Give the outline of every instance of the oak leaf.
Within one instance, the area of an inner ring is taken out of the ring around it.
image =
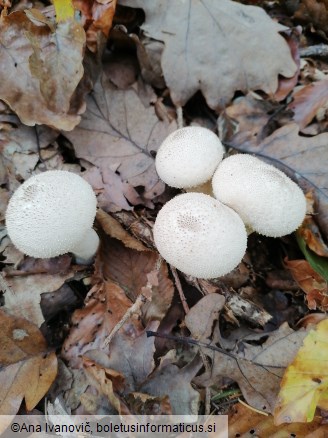
[[[24,397],[27,410],[31,411],[48,391],[57,374],[57,358],[55,352],[48,352],[46,342],[38,328],[34,325],[24,319],[11,316],[0,310],[0,361],[1,365],[0,376],[0,414],[5,415],[16,414]]]
[[[131,208],[123,196],[119,199],[115,191],[119,191],[127,197],[126,188],[139,186],[143,188],[141,197],[135,199],[127,198],[133,205],[149,202],[164,191],[164,183],[160,181],[155,169],[153,154],[158,148],[166,136],[176,128],[176,122],[159,121],[153,106],[145,106],[135,89],[118,90],[103,76],[95,85],[93,93],[87,99],[87,109],[83,116],[80,124],[73,131],[64,134],[73,144],[77,156],[97,166],[100,172],[100,181],[88,180],[97,191],[104,186],[107,193],[107,198],[103,200],[101,207],[107,210],[114,211]],[[106,187],[106,179],[110,181]],[[103,184],[100,188],[98,184]]]
[[[68,20],[57,24],[56,30],[39,11],[32,10],[16,11],[8,15],[2,12],[0,20],[0,38],[2,43],[0,50],[0,73],[3,79],[0,85],[0,99],[4,100],[18,116],[25,125],[32,126],[39,124],[45,124],[59,129],[70,130],[80,121],[80,116],[76,114],[70,114],[70,101],[81,78],[84,70],[82,65],[85,36],[83,29],[77,22]]]
[[[279,32],[287,28],[275,22],[259,7],[247,6],[228,0],[215,1],[211,0],[189,1],[175,2],[173,11],[167,4],[167,0],[121,0],[120,4],[127,6],[141,8],[145,11],[146,19],[142,27],[147,37],[165,43],[161,63],[164,77],[174,103],[179,106],[183,106],[192,95],[201,90],[209,106],[213,108],[221,107],[227,104],[237,90],[245,91],[261,89],[272,96],[278,88],[278,75],[292,77],[296,73],[297,67],[292,58],[288,45]]]

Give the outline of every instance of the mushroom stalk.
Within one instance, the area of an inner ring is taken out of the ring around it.
[[[97,251],[99,244],[99,238],[97,234],[93,228],[88,230],[81,241],[73,247],[70,251],[74,256],[77,264],[90,264],[92,261]]]

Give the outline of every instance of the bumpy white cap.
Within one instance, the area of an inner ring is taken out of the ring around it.
[[[157,216],[153,230],[156,247],[165,260],[186,274],[201,278],[213,278],[221,276],[231,271],[238,265],[245,253],[247,242],[247,236],[244,224],[238,215],[231,209],[225,206],[211,196],[199,193],[185,193],[177,196],[165,204]]]
[[[264,162],[253,156],[245,154],[239,154],[228,157],[220,163],[213,177],[213,191],[216,198],[236,211],[242,219],[248,228],[263,235],[273,237],[279,237],[289,234],[294,231],[301,225],[306,213],[306,200],[301,188],[282,172],[276,168]]]
[[[14,245],[25,254],[35,257],[47,258],[56,256],[70,251],[82,241],[92,227],[96,212],[97,200],[91,186],[82,178],[74,173],[58,170],[45,172],[31,177],[19,187],[10,200],[6,214],[6,224],[8,233]]]
[[[179,129],[169,135],[163,142],[158,150],[156,157],[156,169],[159,176],[165,183],[172,187],[181,188],[190,188],[204,183],[210,179],[223,157],[224,149],[218,137],[210,130],[202,127],[192,126]]]

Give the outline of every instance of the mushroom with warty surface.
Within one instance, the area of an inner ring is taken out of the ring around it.
[[[69,252],[73,253],[78,263],[89,263],[97,250],[99,243],[99,239],[96,233],[92,228],[96,212],[97,200],[91,186],[81,177],[71,172],[59,170],[52,170],[33,176],[27,180],[18,188],[10,199],[6,213],[6,225],[8,234],[14,245],[22,252],[33,257],[48,258],[53,257]]]
[[[242,259],[246,250],[247,240],[247,234],[243,223],[238,214],[212,197],[201,193],[186,193],[177,196],[166,203],[157,215],[153,230],[155,244],[159,252],[167,262],[186,274],[201,278],[213,278],[225,275],[236,267]]]
[[[214,172],[223,157],[224,149],[219,139],[213,132],[206,128],[195,126],[190,126],[179,129],[169,135],[160,146],[157,152],[155,164],[157,172],[162,181],[172,187],[179,188],[191,188],[202,184],[211,179]]]
[[[246,154],[237,154],[229,157],[222,161],[215,172],[212,181],[214,195],[217,199],[237,212],[246,225],[247,229],[269,237],[279,237],[289,234],[294,231],[301,225],[306,213],[306,199],[300,187],[281,171],[253,156]]]

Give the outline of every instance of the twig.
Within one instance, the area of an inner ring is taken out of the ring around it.
[[[140,294],[137,298],[135,302],[126,312],[121,319],[115,326],[110,333],[106,338],[103,343],[103,348],[107,347],[112,340],[115,335],[132,316],[134,314],[138,314],[140,311],[141,307],[147,300],[147,298],[142,294]]]
[[[151,300],[152,288],[153,287],[148,278],[147,285],[143,287],[141,292],[138,296],[135,302],[126,312],[118,323],[114,327],[110,333],[106,338],[103,343],[103,348],[107,347],[112,340],[115,335],[132,316],[134,314],[140,314],[140,311],[143,304]],[[161,266],[163,258],[159,256],[156,262],[155,267],[155,272],[159,272]]]
[[[185,312],[187,314],[189,311],[190,310],[188,305],[182,288],[181,283],[176,270],[172,265],[170,265],[171,271],[173,275],[177,289],[179,293],[180,298]]]
[[[300,56],[303,57],[309,57],[313,56],[324,57],[328,56],[328,45],[324,44],[317,44],[319,45],[315,45],[307,47],[300,49]]]
[[[176,108],[177,118],[177,123],[178,129],[182,128],[184,126],[183,119],[183,114],[182,107],[180,106]]]

